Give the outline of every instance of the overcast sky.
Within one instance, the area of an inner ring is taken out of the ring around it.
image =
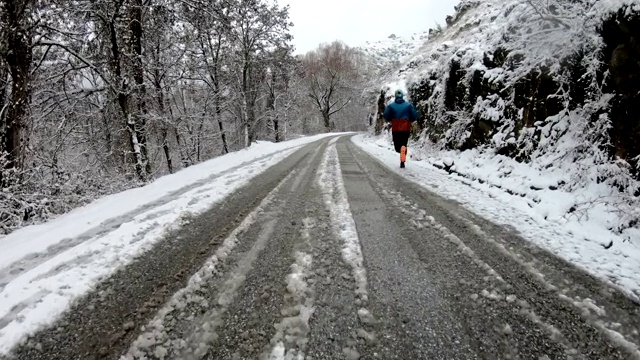
[[[417,32],[425,31],[435,26],[436,22],[444,26],[446,15],[453,14],[453,6],[457,4],[459,0],[407,0],[395,2],[384,0],[277,0],[280,5],[290,4],[290,17],[294,25],[292,32],[297,53],[303,53],[316,48],[321,42],[331,42],[338,39],[351,46],[361,45],[368,41],[383,40],[393,33],[399,36],[409,36]]]

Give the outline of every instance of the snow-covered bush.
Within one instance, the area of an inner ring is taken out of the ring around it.
[[[139,185],[136,181],[128,180],[123,176],[105,175],[90,169],[82,172],[60,169],[52,170],[43,166],[34,166],[23,172],[19,173],[14,170],[3,170],[2,175],[2,180],[0,192],[0,234],[6,234],[20,227],[48,220],[53,216],[63,214],[75,208],[86,204],[99,197],[127,189]]]

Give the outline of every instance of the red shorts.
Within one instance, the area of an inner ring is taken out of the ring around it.
[[[396,119],[392,120],[392,132],[407,132],[411,131],[411,123],[409,120],[403,119]]]

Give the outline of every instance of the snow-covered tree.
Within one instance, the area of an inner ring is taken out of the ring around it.
[[[202,0],[179,1],[173,0],[0,0],[0,142],[2,181],[0,225],[4,231],[63,212],[103,194],[144,183],[159,174],[170,173],[208,158],[247,146],[256,139],[280,140],[286,137],[287,110],[292,108],[294,78],[290,76],[291,52],[288,11],[266,0],[244,0],[224,1]]]
[[[229,65],[235,81],[235,87],[239,96],[236,109],[236,114],[242,125],[245,147],[249,146],[256,136],[254,128],[260,120],[256,107],[261,97],[261,86],[266,80],[266,71],[269,59],[275,48],[287,48],[292,38],[288,31],[291,24],[288,18],[288,7],[281,8],[276,4],[267,4],[257,0],[236,0],[230,2],[225,18],[229,39],[234,45],[231,52],[233,57]]]

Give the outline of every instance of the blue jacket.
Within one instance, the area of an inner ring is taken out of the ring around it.
[[[418,110],[410,103],[401,98],[396,98],[395,101],[387,106],[383,116],[386,121],[391,121],[392,125],[392,131],[411,131],[411,124],[417,120],[418,116]]]

